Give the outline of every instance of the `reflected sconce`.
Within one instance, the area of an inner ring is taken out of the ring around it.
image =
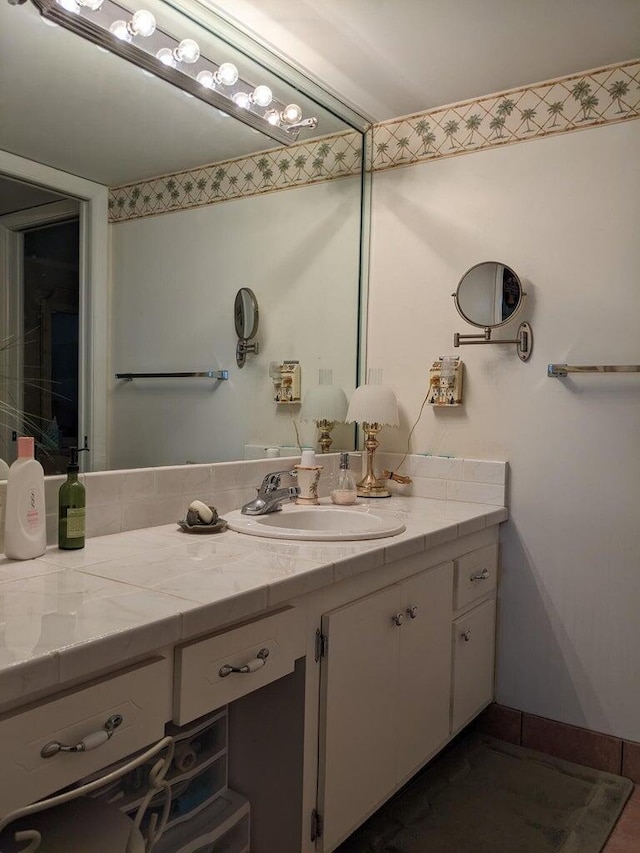
[[[329,452],[332,442],[331,432],[337,423],[344,423],[346,418],[348,405],[346,394],[342,388],[332,384],[332,369],[319,369],[319,384],[309,389],[304,397],[300,415],[300,419],[307,422],[314,421],[320,433],[318,440],[323,454]]]
[[[285,104],[277,99],[267,84],[254,85],[242,80],[235,65],[230,62],[217,63],[203,56],[196,41],[190,38],[176,38],[157,27],[154,15],[143,9],[133,13],[113,0],[31,0],[44,18],[65,28],[151,73],[285,145],[294,144],[302,128],[315,128],[318,124],[317,117],[303,118],[301,107],[295,104]],[[13,5],[22,5],[27,0],[8,0]]]
[[[362,480],[357,483],[357,492],[360,497],[377,498],[390,497],[391,493],[386,488],[383,481],[375,476],[375,454],[379,444],[377,436],[384,425],[398,426],[399,422],[397,399],[392,389],[371,380],[381,378],[381,371],[369,370],[369,383],[359,386],[354,392],[350,401],[346,418],[347,422],[356,422],[361,424],[366,436],[364,445],[367,452],[367,462],[366,473]]]

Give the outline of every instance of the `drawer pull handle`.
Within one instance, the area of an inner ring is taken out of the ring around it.
[[[256,671],[264,666],[269,655],[269,650],[266,648],[262,648],[258,652],[255,658],[240,667],[227,664],[223,665],[219,671],[219,675],[222,679],[233,673],[251,673]]]
[[[403,624],[404,620],[404,614],[400,613],[396,613],[392,618],[392,622],[397,626],[401,626]]]
[[[468,629],[462,632],[461,632],[460,636],[465,642],[469,642],[471,639],[471,631],[472,630]]]
[[[116,714],[109,717],[105,723],[102,730],[90,733],[78,743],[70,746],[62,744],[56,741],[50,742],[43,746],[40,753],[42,758],[50,758],[61,752],[73,753],[90,751],[101,746],[109,740],[115,731],[123,723],[123,718],[121,714]]]
[[[490,576],[490,571],[486,568],[480,573],[472,574],[470,577],[470,581],[487,580]]]
[[[407,608],[406,612],[410,619],[414,619],[417,618],[418,612],[418,607],[416,606],[412,606],[408,608]]]

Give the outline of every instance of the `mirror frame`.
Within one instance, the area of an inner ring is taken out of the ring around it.
[[[259,308],[256,296],[250,288],[246,287],[242,287],[237,291],[234,302],[234,321],[236,334],[240,339],[247,340],[253,339],[257,333],[259,325]],[[249,302],[253,311],[253,323],[248,334],[245,333],[247,325],[246,321],[245,302],[245,297]]]
[[[78,200],[80,204],[81,239],[84,247],[81,259],[82,280],[80,302],[81,323],[80,362],[81,406],[79,432],[92,448],[91,460],[82,466],[82,470],[108,471],[107,407],[109,366],[108,307],[109,256],[108,187],[49,166],[0,150],[0,173]],[[373,119],[348,105],[290,62],[283,53],[260,42],[253,33],[219,10],[212,9],[206,0],[165,0],[167,4],[202,26],[210,28],[233,47],[247,54],[270,72],[288,82],[362,135],[363,155],[367,149],[366,141],[371,139]],[[358,281],[358,327],[356,333],[356,385],[362,380],[366,358],[366,311],[368,288],[368,260],[371,175],[364,167],[361,173],[360,267]],[[5,316],[15,308],[7,302]],[[255,342],[247,346],[258,348]],[[0,332],[3,324],[0,317]]]
[[[501,327],[512,321],[522,309],[527,294],[524,289],[520,278],[514,270],[506,264],[502,262],[492,261],[482,261],[472,266],[463,274],[458,283],[456,290],[453,294],[456,309],[464,321],[477,328],[492,329]],[[515,308],[507,318],[500,322],[491,324],[477,322],[471,319],[462,309],[460,303],[460,291],[463,284],[469,275],[478,268],[487,265],[493,265],[502,267],[510,272],[517,281],[520,291],[520,296]]]

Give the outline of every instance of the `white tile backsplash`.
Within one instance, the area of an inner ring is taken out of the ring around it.
[[[221,516],[251,500],[267,472],[291,469],[299,460],[297,456],[243,461],[89,473],[81,475],[87,490],[87,538],[173,523],[184,516],[189,502],[196,498],[216,507]],[[390,489],[394,494],[453,501],[463,501],[504,506],[508,466],[505,461],[490,461],[409,454],[403,462],[399,472],[411,475],[412,483],[405,486],[391,482]],[[46,479],[47,541],[54,545],[57,540],[57,509],[58,491],[65,477],[57,476]],[[320,496],[328,496],[338,471],[339,453],[318,454],[318,463],[323,466],[319,487]],[[399,466],[404,454],[380,452],[377,458],[378,467],[393,470]],[[353,458],[353,474],[359,479],[359,460]]]

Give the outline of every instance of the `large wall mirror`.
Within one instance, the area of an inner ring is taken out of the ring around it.
[[[274,404],[270,362],[300,361],[303,392],[318,383],[319,370],[333,370],[333,382],[351,394],[357,374],[362,176],[359,167],[365,121],[222,20],[194,0],[144,2],[167,33],[196,39],[204,56],[236,64],[244,80],[268,85],[283,103],[298,103],[304,115],[318,118],[318,127],[301,129],[296,145],[290,148],[59,26],[49,26],[32,2],[16,5],[0,0],[0,76],[11,84],[0,89],[0,298],[6,308],[2,320],[2,458],[14,459],[12,408],[29,415],[18,427],[38,436],[47,473],[62,471],[68,447],[88,439],[94,446],[86,469],[119,468],[234,460],[250,455],[250,448],[313,445],[316,426],[298,422],[298,408]],[[251,288],[260,305],[259,353],[238,370],[235,363],[236,336],[229,320],[239,287]],[[116,380],[115,373],[217,372],[229,370],[227,381],[205,378]],[[335,431],[336,447],[352,447],[352,428]],[[75,339],[80,356],[75,361],[70,347]],[[131,0],[132,13],[142,6]]]

